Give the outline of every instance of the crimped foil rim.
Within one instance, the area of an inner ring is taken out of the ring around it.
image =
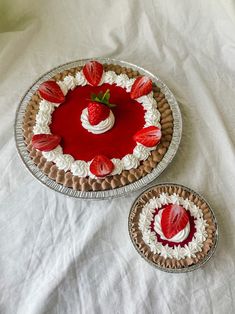
[[[65,195],[77,198],[90,199],[107,199],[127,195],[127,194],[144,188],[160,175],[169,164],[171,162],[177,151],[180,143],[182,131],[182,122],[181,113],[177,102],[173,94],[162,80],[148,71],[138,66],[128,62],[107,58],[91,58],[89,59],[83,59],[70,62],[54,68],[43,75],[31,86],[22,98],[17,109],[16,114],[14,127],[15,133],[15,140],[18,153],[24,164],[31,174],[43,184],[55,191],[59,192]],[[164,94],[171,108],[174,121],[173,133],[171,142],[167,151],[163,158],[152,172],[137,181],[136,181],[125,186],[113,189],[101,191],[77,191],[57,183],[44,174],[34,163],[30,157],[25,144],[22,129],[22,123],[26,107],[33,94],[42,82],[49,79],[58,73],[71,68],[83,65],[90,60],[98,60],[102,63],[111,63],[131,68],[140,72],[140,74],[149,76],[155,84],[159,87]]]
[[[142,192],[134,201],[131,207],[128,217],[128,228],[129,236],[134,247],[140,256],[151,265],[157,269],[165,272],[172,273],[185,273],[193,271],[198,269],[205,265],[211,258],[214,254],[218,244],[219,236],[219,232],[217,220],[214,212],[211,206],[210,205],[202,195],[187,187],[183,185],[174,183],[170,183],[166,182],[168,183],[160,183],[156,185],[153,185]],[[165,187],[167,186],[180,187],[186,191],[193,194],[204,201],[206,203],[212,214],[214,225],[215,223],[216,229],[215,236],[213,245],[210,249],[205,257],[199,262],[198,263],[191,266],[173,269],[174,268],[169,268],[163,267],[154,263],[154,262],[148,259],[139,249],[131,234],[131,221],[130,216],[138,201],[140,197],[144,194],[150,191],[154,188],[159,187]]]

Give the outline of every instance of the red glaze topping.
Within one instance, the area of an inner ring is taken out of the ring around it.
[[[91,161],[97,155],[104,155],[110,158],[121,158],[128,154],[132,154],[136,143],[133,137],[137,131],[143,128],[145,122],[144,117],[144,110],[141,104],[130,98],[130,94],[123,88],[105,83],[101,86],[95,87],[88,85],[81,87],[80,85],[72,91],[69,91],[63,104],[58,107],[52,114],[52,121],[50,128],[52,133],[60,135],[63,139],[62,144],[64,154],[70,154],[77,160]],[[110,91],[110,103],[116,104],[116,107],[112,108],[113,113],[115,116],[115,123],[112,129],[102,134],[97,135],[91,133],[84,129],[81,123],[81,114],[84,108],[88,106],[92,93],[98,94],[101,90],[104,94],[108,88]]]

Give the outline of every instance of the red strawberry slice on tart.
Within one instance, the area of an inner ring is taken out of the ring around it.
[[[103,155],[96,155],[91,162],[90,167],[90,172],[99,178],[102,178],[108,175],[113,171],[114,167],[114,165],[112,161],[107,157]]]
[[[148,126],[150,127],[146,127],[137,132],[134,136],[134,140],[139,143],[147,147],[152,147],[156,146],[159,142],[161,138],[161,131],[158,127],[152,126]]]
[[[34,148],[38,150],[47,152],[52,150],[58,146],[61,140],[61,137],[57,135],[49,134],[37,134],[32,136],[32,144]]]
[[[65,98],[65,97],[60,87],[56,82],[51,80],[52,81],[47,81],[42,83],[39,87],[38,90],[39,94],[43,99],[53,103],[57,103],[58,104],[64,102]]]
[[[96,61],[91,61],[87,63],[86,63],[84,67],[83,68],[83,73],[86,79],[90,85],[94,86],[98,86],[102,78],[103,74],[103,65],[100,63]]]
[[[170,239],[180,232],[182,230],[185,228],[189,221],[189,217],[187,212],[182,206],[175,204],[170,204],[165,207],[162,213],[161,224],[162,231],[165,237],[169,239]]]
[[[152,81],[146,76],[139,76],[135,81],[131,89],[130,95],[132,99],[135,99],[148,94],[152,91]]]

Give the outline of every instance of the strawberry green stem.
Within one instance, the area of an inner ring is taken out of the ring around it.
[[[94,94],[91,95],[91,100],[97,102],[101,103],[106,106],[110,108],[112,108],[116,106],[115,104],[111,104],[109,101],[110,97],[110,90],[108,89],[104,92],[106,93],[100,92],[98,95]]]

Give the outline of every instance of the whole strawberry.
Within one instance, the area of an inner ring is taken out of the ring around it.
[[[91,96],[91,100],[88,104],[88,118],[91,125],[96,125],[100,123],[101,121],[106,120],[109,116],[110,112],[110,108],[115,107],[115,105],[109,103],[110,95],[109,89],[108,91],[107,89],[105,93],[101,92],[97,95],[93,94]]]
[[[100,123],[102,121],[108,118],[108,117],[110,113],[110,109],[106,106],[100,103],[96,102],[90,102],[88,105],[88,115],[89,121],[91,125],[96,125]]]

